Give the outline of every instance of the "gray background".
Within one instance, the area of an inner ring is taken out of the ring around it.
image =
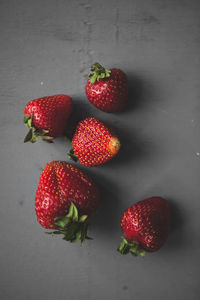
[[[1,236],[0,295],[2,300],[53,299],[65,300],[132,299],[142,300],[147,299],[186,299],[195,300],[199,299],[199,276],[198,267],[200,218],[199,213],[200,146],[199,135],[200,123],[199,84],[200,62],[199,46],[200,42],[199,29],[200,1],[182,0],[87,1],[25,0],[0,0],[0,26],[1,38],[0,71],[1,80],[0,141],[1,199],[0,220]],[[102,190],[102,200],[98,215],[88,233],[95,239],[87,242],[81,247],[77,244],[69,244],[58,237],[53,238],[45,235],[42,227],[37,223],[34,210],[34,198],[40,174],[46,163],[52,160],[67,160],[66,154],[71,145],[59,137],[52,145],[41,142],[34,144],[23,144],[23,138],[26,132],[23,122],[23,106],[31,99],[58,93],[66,93],[73,97],[75,106],[72,119],[76,120],[94,115],[114,127],[122,142],[120,155],[102,167],[85,169],[94,179]],[[119,255],[116,251],[121,235],[119,220],[122,211],[137,201],[153,195],[160,195],[169,200],[172,208],[172,222],[171,233],[165,246],[158,252],[146,255],[145,259]],[[106,114],[92,107],[86,99],[84,88],[90,65],[96,60],[108,67],[120,67],[127,73],[130,84],[129,106],[124,112],[117,114]]]

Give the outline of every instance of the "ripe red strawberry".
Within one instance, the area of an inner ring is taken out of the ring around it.
[[[43,140],[50,141],[54,138],[60,136],[64,132],[66,125],[67,120],[70,115],[72,111],[72,100],[69,96],[65,95],[55,95],[53,96],[49,96],[36,99],[31,101],[25,106],[24,111],[24,122],[26,126],[30,129],[23,142],[27,142],[29,141],[33,143],[37,141],[39,135]]]
[[[98,120],[94,118],[87,118],[80,122],[77,127],[76,131],[72,140],[72,144],[73,150],[69,155],[73,160],[79,159],[80,163],[86,166],[96,166],[104,163],[110,159],[115,155],[116,155],[120,147],[120,143],[118,139],[103,123]]]
[[[122,70],[114,68],[110,70],[104,68],[98,63],[94,63],[91,68],[91,72],[85,88],[88,99],[92,104],[101,110],[105,112],[114,112],[121,111],[127,103],[128,89],[128,82],[127,78],[125,74]]]
[[[52,161],[46,165],[40,177],[35,200],[35,209],[38,221],[42,226],[48,229],[57,229],[52,233],[59,234],[64,234],[64,239],[73,242],[79,240],[83,242],[86,237],[87,239],[87,233],[88,219],[95,211],[98,205],[99,199],[99,192],[97,187],[88,176],[76,167],[66,162],[58,161]]]
[[[143,249],[152,252],[157,251],[164,243],[168,235],[170,223],[170,213],[169,206],[168,202],[164,199],[160,197],[153,197],[138,202],[134,205],[128,208],[124,213],[121,218],[121,227],[125,237],[118,250],[122,254],[126,254],[129,252],[135,256],[139,255],[144,256],[145,253]]]

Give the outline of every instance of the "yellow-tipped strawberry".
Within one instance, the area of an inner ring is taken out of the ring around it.
[[[93,118],[87,118],[79,123],[77,127],[76,131],[72,140],[72,146],[73,150],[71,150],[69,156],[74,160],[79,160],[82,165],[89,166],[95,166],[103,164],[109,160],[119,152],[120,146],[120,141],[112,132],[108,127],[97,119]]]

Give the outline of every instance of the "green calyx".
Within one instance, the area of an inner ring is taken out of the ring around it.
[[[56,230],[55,230],[51,232],[45,232],[48,234],[62,234],[64,235],[63,240],[65,240],[73,243],[78,241],[80,240],[82,245],[82,243],[86,240],[84,239],[92,239],[87,236],[88,221],[88,217],[87,215],[83,215],[79,217],[78,210],[75,205],[71,203],[68,214],[66,216],[62,217],[58,217],[54,219],[54,223],[52,223],[56,226]]]
[[[128,242],[124,237],[122,241],[122,242],[118,248],[117,250],[123,255],[125,255],[129,253],[134,256],[139,256],[143,257],[145,256],[145,252],[142,248],[141,250],[139,243],[135,242],[129,243],[131,242]]]
[[[38,139],[38,137],[41,137],[44,141],[48,142],[52,142],[53,138],[53,137],[47,135],[49,131],[48,130],[38,129],[34,126],[33,121],[33,113],[30,115],[25,115],[24,117],[24,121],[25,125],[29,128],[29,130],[27,134],[24,139],[24,143],[28,142],[35,143]]]
[[[74,152],[72,148],[68,153],[68,155],[69,159],[75,161],[73,162],[78,162],[79,159],[78,158]]]
[[[91,67],[91,71],[88,77],[89,77],[91,83],[93,84],[97,81],[95,80],[99,81],[105,78],[106,78],[110,77],[111,71],[108,69],[106,69],[103,67],[98,63],[94,63]]]

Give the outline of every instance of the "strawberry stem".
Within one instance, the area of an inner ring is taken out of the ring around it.
[[[97,63],[94,63],[91,67],[91,71],[88,77],[89,77],[91,84],[93,84],[97,81],[101,81],[102,79],[110,77],[111,71],[108,69],[106,69],[100,65],[100,64],[96,62]]]
[[[41,137],[44,141],[52,143],[53,137],[47,135],[49,131],[48,130],[38,129],[34,126],[33,121],[33,113],[30,114],[32,115],[25,115],[24,117],[24,121],[25,125],[29,128],[29,130],[27,134],[24,139],[24,143],[28,142],[35,143],[38,139],[38,137]]]
[[[91,239],[91,238],[87,236],[88,221],[88,217],[87,215],[83,215],[79,217],[78,210],[75,205],[71,203],[68,214],[66,216],[62,217],[58,217],[54,219],[54,221],[53,225],[57,226],[56,227],[56,229],[51,232],[45,232],[48,234],[62,234],[64,235],[63,240],[69,241],[73,243],[78,241],[79,240],[81,241],[81,245],[85,240],[86,239]]]
[[[78,158],[74,152],[72,148],[68,153],[68,155],[69,159],[75,161],[73,162],[78,162],[79,159]]]
[[[122,241],[122,242],[118,248],[117,250],[123,255],[125,255],[129,253],[130,253],[134,256],[138,256],[138,255],[142,257],[146,256],[145,255],[145,251],[144,250],[140,248],[140,246],[138,242],[131,242],[133,243],[128,242],[124,237]]]

